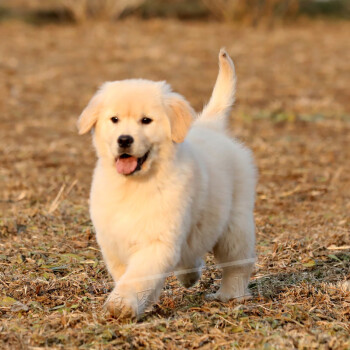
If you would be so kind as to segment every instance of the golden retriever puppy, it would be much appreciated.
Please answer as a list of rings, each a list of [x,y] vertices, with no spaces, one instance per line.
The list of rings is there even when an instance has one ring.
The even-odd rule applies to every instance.
[[[138,79],[110,82],[106,82],[94,96],[80,116],[78,123],[79,133],[84,134],[93,128],[93,141],[98,158],[93,177],[90,200],[90,213],[105,262],[115,282],[115,286],[106,303],[108,310],[115,316],[138,316],[149,305],[159,297],[165,278],[170,271],[177,271],[178,279],[188,288],[199,279],[203,262],[202,257],[211,250],[223,269],[222,281],[219,290],[208,297],[226,301],[232,298],[244,298],[249,294],[247,288],[255,257],[255,228],[253,214],[255,195],[256,172],[250,151],[226,134],[226,126],[234,100],[235,84],[235,74],[233,62],[223,48],[219,55],[219,74],[209,103],[198,116],[182,96],[172,91],[167,83]]]

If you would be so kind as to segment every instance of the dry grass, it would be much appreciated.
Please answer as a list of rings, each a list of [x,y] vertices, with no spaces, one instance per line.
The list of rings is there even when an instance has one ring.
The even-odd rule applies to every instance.
[[[205,349],[246,348],[349,349],[350,314],[349,269],[350,151],[349,138],[350,126],[349,65],[350,57],[349,24],[321,23],[305,24],[297,28],[277,28],[271,32],[235,28],[230,25],[129,20],[114,25],[58,26],[35,27],[9,22],[0,26],[0,119],[0,182],[0,345],[0,349],[79,348],[107,349],[118,345],[124,348],[198,348]],[[88,137],[77,137],[75,119],[98,85],[107,80],[135,77],[166,79],[199,110],[209,95],[216,75],[218,48],[224,44],[235,59],[239,79],[237,104],[232,131],[254,151],[260,173],[256,209],[258,264],[250,286],[255,298],[242,304],[207,302],[203,298],[205,291],[217,289],[220,277],[218,271],[208,267],[198,287],[188,290],[182,289],[174,278],[169,278],[160,302],[137,323],[120,323],[104,314],[101,307],[111,286],[90,224],[87,207],[90,179],[95,157]]]
[[[77,22],[86,22],[90,18],[98,19],[103,20],[114,20],[120,17],[125,10],[132,8],[136,8],[141,5],[144,0],[73,0],[60,0],[59,3],[64,9],[68,11],[73,19]]]
[[[248,0],[244,1],[234,0],[218,0],[214,1],[208,0],[202,0],[203,4],[207,7],[216,18],[228,21],[238,20],[255,25],[262,21],[268,21],[271,25],[275,16],[278,16],[284,18],[288,17],[295,18],[298,13],[300,0]]]

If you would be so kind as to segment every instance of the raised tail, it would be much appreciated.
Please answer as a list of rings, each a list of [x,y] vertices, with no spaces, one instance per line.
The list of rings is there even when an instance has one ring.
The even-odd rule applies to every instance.
[[[202,122],[219,129],[225,128],[228,117],[235,100],[235,93],[236,81],[235,68],[232,60],[224,48],[221,48],[219,55],[219,72],[209,103],[204,108],[197,121],[201,123]]]

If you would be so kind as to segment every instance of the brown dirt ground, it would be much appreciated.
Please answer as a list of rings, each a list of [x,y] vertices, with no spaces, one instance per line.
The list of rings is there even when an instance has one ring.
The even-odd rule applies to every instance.
[[[225,24],[131,19],[114,24],[90,23],[83,26],[63,25],[32,26],[13,21],[0,23],[0,152],[0,348],[18,349],[61,348],[111,348],[118,345],[124,348],[199,348],[204,349],[245,348],[349,349],[350,287],[345,281],[350,279],[350,200],[350,88],[350,23],[313,22],[269,30],[236,27]],[[94,237],[88,214],[88,193],[95,156],[88,137],[78,137],[75,128],[76,118],[99,84],[104,81],[134,77],[167,80],[199,110],[210,95],[217,71],[217,52],[224,45],[236,61],[238,80],[237,103],[232,125],[233,133],[253,149],[260,174],[256,211],[258,264],[250,286],[255,298],[242,304],[207,302],[203,298],[205,291],[217,289],[220,273],[208,267],[198,286],[189,290],[182,289],[174,278],[169,278],[160,302],[137,323],[113,320],[103,313],[102,306],[111,285]]]

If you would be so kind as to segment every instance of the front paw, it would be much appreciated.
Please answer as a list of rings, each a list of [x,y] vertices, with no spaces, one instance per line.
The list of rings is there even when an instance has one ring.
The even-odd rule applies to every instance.
[[[133,318],[137,317],[137,310],[133,304],[128,298],[122,297],[117,290],[113,290],[111,294],[109,296],[105,304],[105,307],[112,317],[119,319],[126,319]]]

